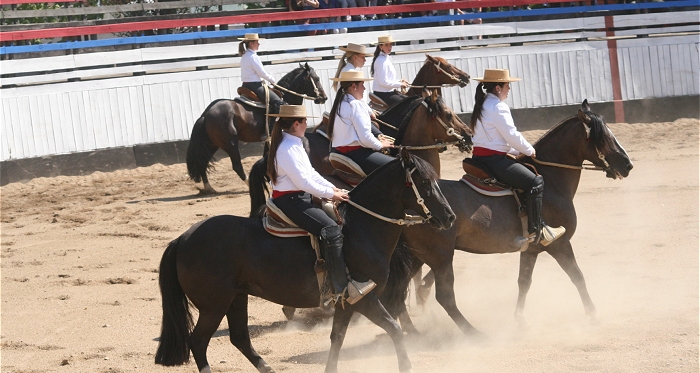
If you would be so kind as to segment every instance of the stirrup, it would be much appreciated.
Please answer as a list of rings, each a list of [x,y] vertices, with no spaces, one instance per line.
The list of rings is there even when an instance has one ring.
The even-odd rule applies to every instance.
[[[350,304],[354,304],[364,297],[368,293],[376,287],[376,283],[371,280],[364,282],[358,282],[354,280],[350,280],[348,283],[347,292],[348,293],[346,301]]]
[[[565,233],[566,229],[562,226],[555,228],[550,227],[546,225],[543,225],[542,232],[542,236],[540,242],[544,247],[549,245],[560,237]]]

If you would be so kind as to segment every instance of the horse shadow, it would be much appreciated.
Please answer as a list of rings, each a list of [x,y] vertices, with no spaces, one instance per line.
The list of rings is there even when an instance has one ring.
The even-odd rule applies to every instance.
[[[135,204],[145,202],[177,202],[200,199],[206,197],[211,197],[231,195],[244,195],[248,194],[248,190],[235,190],[233,191],[228,191],[212,193],[207,193],[200,191],[196,194],[181,196],[173,197],[169,197],[153,198],[138,200],[126,201],[125,204]]]

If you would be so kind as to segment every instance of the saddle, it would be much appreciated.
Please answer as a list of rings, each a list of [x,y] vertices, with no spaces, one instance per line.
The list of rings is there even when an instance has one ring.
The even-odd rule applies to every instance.
[[[523,233],[522,238],[516,238],[515,244],[521,252],[527,250],[529,245],[529,241],[523,237],[528,237],[528,218],[523,205],[523,201],[522,191],[512,186],[500,181],[484,166],[479,162],[471,158],[465,158],[462,163],[465,174],[460,180],[477,192],[484,195],[492,197],[513,196],[518,207],[517,212],[520,219]],[[532,165],[520,162],[531,170],[538,176],[536,168]]]
[[[373,93],[369,93],[370,102],[369,105],[372,109],[382,112],[388,109],[389,105],[383,100],[380,97]]]
[[[360,166],[350,158],[344,155],[332,152],[331,152],[328,157],[331,164],[334,169],[333,174],[354,188],[356,186],[367,176]]]
[[[273,199],[271,198],[266,200],[266,210],[264,211],[262,220],[263,226],[267,232],[275,236],[288,238],[295,237],[309,236],[312,248],[313,248],[317,258],[314,266],[314,271],[316,272],[320,295],[319,306],[327,305],[332,297],[332,292],[328,277],[324,259],[321,256],[321,247],[319,237],[311,234],[307,231],[299,227],[288,218],[274,203]],[[340,224],[340,217],[335,204],[328,202],[324,202],[319,199],[314,198],[312,203],[320,205],[326,214]]]
[[[264,100],[260,99],[255,92],[245,87],[240,86],[237,90],[239,96],[234,100],[246,105],[256,108],[260,108],[265,109],[267,105]],[[278,90],[273,88],[270,88],[271,91],[275,93],[280,97],[282,97],[282,93]]]

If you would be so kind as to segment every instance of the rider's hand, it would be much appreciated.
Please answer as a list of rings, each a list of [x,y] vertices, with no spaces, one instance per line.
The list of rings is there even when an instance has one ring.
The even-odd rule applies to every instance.
[[[332,200],[335,201],[347,201],[350,199],[347,190],[336,188],[334,186],[333,191],[334,189],[334,194]]]
[[[383,137],[379,139],[382,145],[382,148],[392,148],[394,147],[392,141],[386,138]]]

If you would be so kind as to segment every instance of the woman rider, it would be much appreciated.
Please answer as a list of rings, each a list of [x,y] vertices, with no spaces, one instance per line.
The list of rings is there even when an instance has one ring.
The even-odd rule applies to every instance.
[[[364,45],[350,43],[345,47],[340,47],[339,49],[345,52],[345,53],[339,62],[335,77],[338,78],[342,72],[361,69],[364,65],[366,61],[366,57],[371,55],[366,49]],[[338,83],[336,80],[332,86],[336,91],[338,88]]]
[[[400,88],[405,90],[409,85],[408,81],[401,79],[397,79],[396,75],[396,71],[389,56],[392,50],[393,37],[390,35],[378,37],[378,44],[375,50],[371,68],[371,74],[374,78],[373,87],[373,94],[381,98],[389,107],[400,101],[407,96],[395,91]]]
[[[257,51],[260,45],[259,40],[265,40],[259,37],[257,33],[247,33],[244,38],[239,38],[239,54],[242,56],[240,61],[242,86],[251,90],[258,96],[258,98],[264,101],[266,96],[262,81],[263,79],[273,84],[277,84],[275,80],[270,74],[266,72],[257,54]],[[284,103],[277,94],[268,89],[269,101],[269,113],[279,113],[279,107]]]
[[[352,305],[377,285],[372,281],[361,283],[349,279],[344,261],[342,228],[319,207],[312,203],[312,196],[339,201],[349,201],[348,191],[336,188],[319,174],[312,166],[302,143],[307,126],[306,106],[300,105],[282,105],[279,114],[274,114],[278,119],[273,128],[267,167],[267,173],[270,178],[273,190],[272,195],[275,205],[300,227],[314,235],[320,237],[326,265],[333,291],[333,301],[337,302],[344,297]],[[348,287],[349,280],[354,287],[345,295],[345,291]]]
[[[379,152],[383,149],[393,147],[391,141],[381,136],[378,138],[372,135],[371,110],[367,104],[363,101],[363,97],[365,89],[364,82],[373,80],[369,78],[365,78],[363,72],[355,70],[341,73],[339,77],[330,79],[339,83],[339,89],[331,110],[328,131],[331,141],[332,151],[343,154],[351,159],[361,167],[365,174],[369,174],[379,167],[391,161],[392,157]]]
[[[546,225],[542,219],[542,200],[544,181],[542,175],[535,175],[531,170],[508,155],[516,155],[521,153],[535,159],[535,150],[516,128],[509,108],[505,101],[510,90],[510,83],[522,80],[510,77],[508,69],[486,69],[483,77],[473,79],[480,82],[476,88],[474,109],[472,115],[470,125],[473,132],[473,159],[486,166],[499,180],[522,190],[526,193],[526,207],[528,218],[528,230],[530,234],[527,238],[531,242],[547,246],[566,232],[564,227],[553,228]]]

